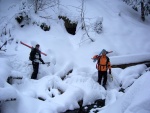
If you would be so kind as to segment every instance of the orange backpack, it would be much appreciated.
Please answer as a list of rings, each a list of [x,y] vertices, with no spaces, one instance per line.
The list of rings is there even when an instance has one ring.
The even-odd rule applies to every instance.
[[[108,67],[108,63],[110,62],[109,58],[107,56],[103,58],[102,56],[99,56],[96,67],[99,71],[107,71]]]

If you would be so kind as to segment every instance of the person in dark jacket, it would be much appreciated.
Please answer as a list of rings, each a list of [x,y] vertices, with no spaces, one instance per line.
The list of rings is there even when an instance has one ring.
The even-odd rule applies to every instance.
[[[42,64],[45,64],[41,57],[41,54],[39,49],[40,45],[38,44],[34,47],[36,48],[33,48],[30,54],[31,60],[32,58],[33,72],[31,78],[32,79],[37,79],[37,76],[39,68],[39,63],[42,62]]]

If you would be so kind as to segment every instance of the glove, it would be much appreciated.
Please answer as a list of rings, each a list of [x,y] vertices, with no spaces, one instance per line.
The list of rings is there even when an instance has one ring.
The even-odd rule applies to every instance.
[[[111,69],[109,69],[109,74],[111,74]]]
[[[41,64],[45,64],[45,63],[40,57],[39,60],[43,63]]]

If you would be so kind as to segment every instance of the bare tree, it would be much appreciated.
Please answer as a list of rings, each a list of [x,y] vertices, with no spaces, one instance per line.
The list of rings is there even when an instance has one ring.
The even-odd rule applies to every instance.
[[[145,20],[145,9],[144,4],[144,0],[141,0],[141,18],[144,22]]]
[[[57,0],[57,5],[59,7],[57,7],[59,11],[60,7],[60,0]]]
[[[84,19],[85,21],[84,16],[85,10],[84,6],[85,8],[84,3],[85,3],[84,0],[82,0],[81,3],[81,21],[82,25],[81,28],[84,29],[85,27],[85,22]]]
[[[38,4],[39,0],[35,0],[34,3],[34,7],[35,13],[37,13],[39,8]]]
[[[82,11],[80,11],[81,15],[80,13],[81,17],[81,26],[82,30],[85,30],[85,32],[88,37],[91,41],[91,42],[95,42],[94,41],[90,36],[87,29],[85,22],[85,0],[81,0],[81,6],[80,10]]]
[[[56,6],[58,4],[58,0],[34,0],[34,4],[33,2],[34,6],[33,4],[34,8],[36,14],[38,11],[42,11],[49,8]]]
[[[141,11],[141,18],[144,22],[145,20],[145,16],[149,15],[150,13],[150,0],[122,0],[125,2],[129,5],[132,6],[133,9],[137,11]]]

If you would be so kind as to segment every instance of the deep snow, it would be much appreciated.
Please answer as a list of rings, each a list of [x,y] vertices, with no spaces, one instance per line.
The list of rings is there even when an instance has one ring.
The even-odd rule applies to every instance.
[[[102,108],[97,108],[90,111],[92,113],[96,110],[99,110],[99,113],[149,113],[150,111],[149,107],[150,105],[149,77],[150,73],[145,65],[140,65],[129,67],[125,69],[116,68],[112,68],[113,81],[112,82],[108,76],[108,80],[107,91],[97,83],[97,71],[95,67],[95,63],[91,59],[94,55],[99,53],[103,48],[109,51],[113,51],[113,53],[108,54],[112,65],[130,63],[150,60],[150,43],[149,38],[150,34],[149,30],[150,21],[148,16],[145,22],[141,22],[139,14],[121,1],[119,0],[95,0],[85,0],[85,16],[86,24],[90,26],[89,33],[90,35],[95,41],[91,43],[87,36],[83,36],[84,31],[80,29],[80,22],[77,27],[76,35],[71,35],[66,32],[63,21],[57,19],[58,14],[66,15],[71,19],[78,22],[80,19],[80,12],[74,6],[78,7],[82,4],[79,0],[75,0],[71,2],[68,0],[60,0],[61,3],[59,11],[56,7],[54,12],[48,9],[35,15],[32,10],[29,13],[32,19],[39,22],[43,21],[51,25],[50,31],[44,32],[40,27],[31,24],[22,28],[19,27],[14,18],[15,14],[19,12],[20,0],[0,0],[0,32],[7,22],[7,26],[11,31],[11,38],[14,38],[13,42],[9,42],[5,48],[7,48],[7,52],[0,51],[0,101],[1,99],[0,107],[2,113],[57,113],[64,112],[69,109],[72,110],[79,107],[78,102],[83,99],[83,105],[87,105],[91,104],[98,99],[106,99],[106,106]],[[50,61],[51,63],[49,68],[47,65],[40,65],[38,77],[38,80],[34,80],[30,79],[32,71],[32,66],[29,60],[28,61],[30,49],[16,42],[20,42],[21,41],[33,46],[39,42],[41,51],[47,54],[47,56],[41,56],[45,62]],[[103,32],[100,34],[96,34],[92,29],[92,25],[98,18],[103,18]],[[14,80],[12,86],[6,82],[9,76],[18,77],[23,77],[23,80]],[[2,35],[0,38],[0,45],[2,45],[6,39],[9,39],[9,35]],[[46,20],[39,18],[38,15],[50,15],[54,18]],[[125,93],[119,92],[120,83],[125,90]],[[16,101],[9,101],[11,98],[16,98]],[[71,74],[67,75],[68,71],[73,70]],[[37,98],[43,98],[45,101],[41,100]],[[60,79],[65,76],[64,80]]]

